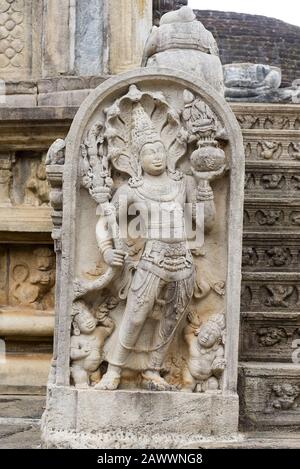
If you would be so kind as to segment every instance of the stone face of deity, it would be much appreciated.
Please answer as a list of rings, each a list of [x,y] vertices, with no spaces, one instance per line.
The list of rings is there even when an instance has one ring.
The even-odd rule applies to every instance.
[[[144,172],[150,175],[156,176],[160,175],[165,171],[167,166],[167,162],[166,151],[164,145],[159,141],[152,143],[146,143],[142,148],[140,154],[140,159],[142,168]]]

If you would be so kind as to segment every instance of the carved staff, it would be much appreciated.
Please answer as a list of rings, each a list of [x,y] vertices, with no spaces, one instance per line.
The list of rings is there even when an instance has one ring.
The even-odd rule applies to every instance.
[[[81,146],[81,168],[82,184],[89,192],[98,205],[96,213],[104,217],[106,223],[110,230],[115,248],[120,250],[124,249],[123,244],[120,239],[119,228],[116,216],[116,210],[113,204],[110,203],[111,193],[111,188],[113,184],[110,167],[107,155],[104,148],[104,138],[102,134],[103,125],[97,122],[90,130],[85,141]],[[105,288],[115,277],[120,272],[120,268],[116,266],[109,266],[105,273],[95,280],[91,281],[76,279],[74,282],[74,299],[77,299],[90,292]]]

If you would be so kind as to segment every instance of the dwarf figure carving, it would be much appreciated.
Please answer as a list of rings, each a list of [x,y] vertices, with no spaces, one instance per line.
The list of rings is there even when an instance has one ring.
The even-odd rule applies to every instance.
[[[200,392],[211,391],[219,389],[219,380],[226,364],[224,357],[225,329],[225,318],[224,314],[216,314],[199,327],[199,321],[197,325],[196,315],[190,311],[188,318],[188,324],[184,330],[184,338],[188,346],[189,354],[187,362],[187,367],[184,372],[183,379],[183,386],[182,391],[193,391]]]
[[[88,388],[92,381],[96,382],[100,380],[100,371],[99,367],[102,362],[104,357],[103,352],[103,346],[107,337],[110,336],[114,328],[114,321],[105,314],[102,313],[96,317],[91,313],[83,301],[76,301],[73,306],[73,334],[71,340],[71,349],[70,353],[71,363],[71,376],[76,387],[79,388]]]

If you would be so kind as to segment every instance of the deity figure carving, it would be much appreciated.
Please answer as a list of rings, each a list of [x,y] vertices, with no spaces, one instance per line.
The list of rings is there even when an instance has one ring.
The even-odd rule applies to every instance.
[[[45,247],[46,248],[38,248],[33,251],[33,259],[30,264],[20,262],[15,264],[12,271],[12,277],[15,284],[14,289],[13,296],[17,301],[20,304],[38,309],[46,309],[53,308],[53,288],[55,283],[54,254],[50,249]]]
[[[12,176],[12,159],[10,155],[0,156],[0,205],[11,205],[11,193],[10,195]]]
[[[114,322],[105,312],[95,317],[89,310],[83,301],[76,301],[73,306],[73,334],[71,340],[71,348],[70,352],[71,364],[71,376],[76,387],[79,388],[88,388],[92,381],[97,382],[100,380],[100,366],[103,360],[103,346],[106,338],[110,336],[115,326]]]
[[[222,373],[225,368],[226,362],[224,358],[225,332],[225,317],[223,313],[216,314],[203,324],[200,325],[196,314],[189,313],[188,318],[188,324],[183,331],[185,340],[188,346],[188,351],[189,355],[183,377],[183,391],[189,391],[204,392],[219,389],[219,379]]]
[[[25,188],[25,197],[24,202],[26,205],[39,206],[47,206],[49,203],[49,187],[46,176],[46,171],[44,159],[41,161],[32,161],[31,165],[30,174],[26,183]]]
[[[81,148],[81,168],[82,184],[98,205],[97,212],[100,216],[96,225],[96,237],[99,249],[108,268],[100,277],[94,280],[77,279],[74,284],[75,298],[84,298],[114,283],[120,298],[125,302],[124,311],[116,332],[111,339],[112,344],[107,353],[108,370],[94,388],[105,390],[113,390],[119,387],[124,369],[137,369],[141,374],[141,386],[145,389],[159,391],[177,389],[163,377],[161,371],[173,338],[185,316],[195,288],[195,270],[192,253],[188,244],[189,236],[185,218],[186,203],[194,226],[208,233],[214,225],[216,212],[211,181],[223,176],[226,170],[225,154],[217,141],[219,134],[226,138],[216,117],[205,103],[186,90],[183,94],[184,109],[181,114],[170,106],[162,92],[140,91],[135,85],[131,85],[128,92],[105,110],[105,122],[96,122],[89,130]],[[127,235],[131,233],[133,226],[137,232],[137,239],[143,238],[144,245],[137,261],[133,261],[128,251]],[[186,154],[189,147],[191,175],[184,174],[175,167],[178,160]],[[123,182],[113,193],[113,178],[115,170],[129,175],[130,179]],[[139,210],[138,224],[129,225],[127,219]],[[213,289],[222,293],[224,288],[224,282],[217,282]],[[124,236],[122,220],[127,222]]]
[[[62,139],[57,139],[50,147],[48,151],[46,156],[45,165],[63,165],[65,161],[65,147],[66,145],[64,140]]]

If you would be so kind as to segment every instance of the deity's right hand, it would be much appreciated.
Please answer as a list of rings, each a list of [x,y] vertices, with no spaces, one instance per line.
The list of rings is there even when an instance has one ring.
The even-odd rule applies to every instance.
[[[104,253],[103,255],[105,263],[110,266],[121,267],[124,265],[125,259],[127,255],[127,253],[121,250],[115,249],[107,249]]]

